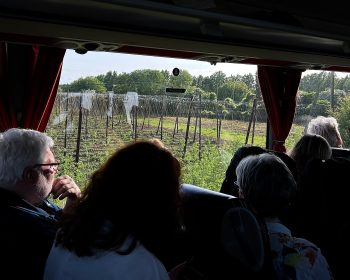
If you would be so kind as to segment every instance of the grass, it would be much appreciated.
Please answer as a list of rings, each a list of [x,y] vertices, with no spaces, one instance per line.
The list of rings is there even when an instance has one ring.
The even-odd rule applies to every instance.
[[[194,143],[194,117],[191,123],[188,144],[185,157],[183,153],[185,140],[184,136],[186,129],[187,118],[179,118],[179,132],[173,136],[175,117],[165,117],[163,121],[163,142],[181,162],[182,168],[182,182],[196,185],[216,191],[220,189],[228,165],[232,156],[237,149],[245,144],[248,122],[223,120],[221,126],[221,135],[219,144],[217,140],[216,119],[202,119],[202,134],[201,159],[199,159],[199,153],[198,134]],[[67,147],[63,147],[64,131],[63,124],[48,127],[47,132],[55,141],[55,155],[62,163],[60,174],[67,174],[74,178],[78,185],[83,188],[87,183],[91,174],[95,170],[117,149],[130,141],[135,141],[131,138],[132,132],[130,126],[122,121],[115,123],[113,128],[109,127],[107,131],[108,136],[106,138],[105,118],[95,116],[94,119],[88,119],[88,127],[82,129],[79,162],[75,164],[75,157],[77,142],[76,137],[77,133],[76,128],[67,136]],[[149,118],[143,130],[139,129],[138,134],[139,139],[160,138],[160,132],[156,133],[160,118]],[[253,145],[265,147],[265,138],[266,124],[257,122]],[[303,133],[303,127],[294,124],[286,143],[287,149],[290,150]],[[248,143],[251,144],[251,134]],[[142,121],[137,123],[141,127]]]

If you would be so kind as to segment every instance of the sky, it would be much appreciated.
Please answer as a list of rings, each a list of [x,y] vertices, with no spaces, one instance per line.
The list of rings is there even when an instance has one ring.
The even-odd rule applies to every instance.
[[[227,76],[240,74],[241,75],[252,73],[254,75],[257,69],[255,65],[251,65],[227,63],[219,63],[215,65],[209,64],[211,63],[192,60],[165,58],[149,56],[133,55],[102,52],[89,52],[83,55],[78,54],[71,50],[67,50],[64,58],[62,71],[61,75],[60,84],[65,84],[70,83],[82,77],[92,76],[96,76],[100,74],[105,74],[109,71],[115,71],[119,74],[124,72],[129,73],[135,70],[145,69],[160,70],[167,70],[171,73],[173,68],[177,67],[181,70],[187,70],[193,76],[209,76],[218,71],[224,72]],[[306,71],[302,73],[305,75],[312,73],[317,73],[320,71]],[[343,73],[337,72],[337,76],[342,77],[349,73]]]
[[[196,76],[200,75],[205,76],[209,76],[215,72],[220,71],[224,72],[227,76],[240,74],[241,75],[252,73],[255,74],[256,70],[256,65],[250,65],[226,63],[219,63],[214,66],[207,62],[181,59],[164,58],[149,56],[133,55],[112,53],[100,52],[89,52],[83,55],[78,54],[71,50],[67,50],[64,58],[62,71],[61,75],[60,84],[70,83],[75,80],[81,77],[94,76],[101,74],[105,74],[109,71],[115,71],[119,74],[124,72],[129,73],[135,70],[141,69],[164,70],[168,70],[170,73],[176,67],[182,70],[187,70],[192,76]]]

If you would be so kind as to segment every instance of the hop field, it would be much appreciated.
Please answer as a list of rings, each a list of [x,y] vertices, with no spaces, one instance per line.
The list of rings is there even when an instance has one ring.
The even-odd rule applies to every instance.
[[[155,138],[161,139],[167,147],[180,161],[182,165],[182,182],[196,185],[213,190],[219,190],[227,167],[233,154],[237,148],[247,143],[264,147],[266,139],[266,123],[255,121],[249,124],[249,118],[239,120],[235,119],[226,119],[219,115],[209,118],[201,115],[196,111],[190,111],[184,107],[182,114],[161,110],[146,111],[142,109],[131,111],[128,118],[120,100],[115,101],[112,107],[104,100],[92,100],[89,108],[84,108],[77,98],[64,99],[63,95],[58,95],[46,132],[55,140],[55,155],[62,163],[60,173],[72,176],[80,187],[84,188],[90,176],[108,157],[113,152],[127,143],[137,140]],[[303,127],[294,125],[286,144],[290,149],[302,133]]]

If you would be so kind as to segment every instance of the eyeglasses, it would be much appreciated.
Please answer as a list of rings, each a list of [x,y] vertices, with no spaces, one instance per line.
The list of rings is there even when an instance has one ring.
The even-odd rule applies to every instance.
[[[49,170],[53,172],[57,172],[59,168],[60,163],[58,162],[54,162],[56,163],[51,163],[39,164],[35,164],[34,167],[39,167],[46,166],[50,167],[46,170]]]

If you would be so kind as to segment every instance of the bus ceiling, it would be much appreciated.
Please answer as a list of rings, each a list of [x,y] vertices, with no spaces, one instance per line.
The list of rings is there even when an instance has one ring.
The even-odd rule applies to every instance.
[[[292,1],[280,3],[273,1],[232,1],[168,0],[148,1],[88,0],[84,1],[72,0],[12,0],[0,2],[0,41],[21,44],[39,45],[69,49],[73,49],[82,54],[88,51],[101,51],[159,56],[207,61],[212,64],[221,63],[239,63],[305,69],[309,69],[350,72],[350,20],[340,1],[331,5],[320,3],[309,8]]]

